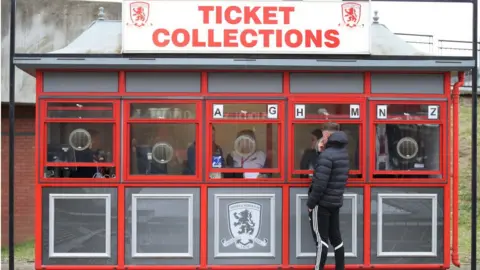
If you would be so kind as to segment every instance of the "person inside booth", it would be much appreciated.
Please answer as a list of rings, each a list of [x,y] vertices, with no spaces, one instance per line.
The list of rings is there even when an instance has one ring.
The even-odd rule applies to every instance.
[[[114,169],[100,166],[96,163],[111,162],[112,160],[111,153],[101,149],[100,144],[101,139],[99,133],[99,132],[91,130],[86,131],[90,134],[91,138],[89,145],[86,149],[79,151],[74,149],[76,162],[85,163],[95,163],[95,166],[83,167],[77,167],[76,171],[72,174],[72,178],[100,178],[109,177],[114,174],[113,170]]]
[[[215,128],[216,127],[212,126],[211,134],[212,144],[212,167],[217,168],[224,168],[225,164],[223,156],[223,151],[221,147],[215,142]],[[187,158],[183,174],[186,175],[196,175],[196,143],[195,141],[187,148]],[[221,178],[213,176],[212,178]]]
[[[140,174],[153,175],[151,174],[159,175],[163,175],[168,174],[168,168],[166,163],[159,163],[155,161],[153,157],[154,153],[152,153],[153,147],[155,143],[163,141],[154,131],[147,136],[148,140],[142,140],[143,142],[147,142],[147,144],[139,144],[136,138],[132,138],[132,157],[134,157],[133,161],[135,165],[133,172],[135,174]]]
[[[311,147],[305,150],[302,155],[300,162],[300,170],[313,170],[318,154],[317,145],[319,140],[322,138],[323,134],[321,130],[320,129],[316,129],[311,132]],[[312,174],[302,174],[301,173],[300,178],[308,178],[312,176]]]
[[[257,169],[264,168],[266,162],[266,154],[262,151],[257,148],[256,137],[254,131],[249,129],[247,130],[243,130],[238,133],[234,142],[234,149],[226,158],[226,167],[231,168]],[[252,179],[256,178],[265,177],[265,176],[258,172],[246,172],[242,173],[226,173],[223,178],[243,178]]]

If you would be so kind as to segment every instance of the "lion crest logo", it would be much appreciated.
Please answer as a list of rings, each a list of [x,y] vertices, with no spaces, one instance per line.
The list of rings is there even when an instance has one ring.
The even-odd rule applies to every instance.
[[[266,238],[262,239],[257,238],[260,231],[260,227],[262,208],[260,204],[249,202],[241,202],[228,205],[228,213],[229,229],[231,236],[230,240],[225,238],[220,241],[225,248],[235,243],[235,247],[242,250],[250,249],[254,247],[255,243],[263,247],[268,244],[268,240]]]
[[[140,27],[144,26],[148,21],[149,17],[150,5],[148,2],[137,1],[135,2],[130,3],[130,17],[131,21],[135,26]]]
[[[344,24],[348,27],[353,28],[357,26],[360,21],[361,15],[361,8],[362,6],[358,3],[351,2],[347,2],[342,4],[342,16]]]

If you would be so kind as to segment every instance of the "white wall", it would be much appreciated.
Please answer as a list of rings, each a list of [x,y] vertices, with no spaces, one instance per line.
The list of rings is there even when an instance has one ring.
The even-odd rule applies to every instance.
[[[93,2],[64,0],[17,0],[16,25],[16,53],[47,53],[64,47],[81,34],[97,17],[99,7],[104,7],[104,11],[106,19],[117,20],[121,20],[121,3],[104,2],[98,1]],[[1,49],[2,59],[1,82],[1,102],[9,102],[9,47],[10,40],[9,36],[10,18],[10,0],[1,0]],[[33,77],[16,68],[16,103],[35,103],[35,81]]]

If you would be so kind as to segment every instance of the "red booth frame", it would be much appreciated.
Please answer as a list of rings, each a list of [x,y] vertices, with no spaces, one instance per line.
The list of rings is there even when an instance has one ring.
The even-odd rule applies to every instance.
[[[207,176],[207,182],[222,184],[223,183],[241,182],[248,183],[283,183],[285,175],[284,171],[281,165],[283,160],[285,159],[285,150],[283,146],[284,139],[282,135],[282,127],[285,126],[283,119],[285,119],[285,101],[281,99],[275,100],[270,99],[266,100],[253,99],[249,100],[241,100],[241,102],[248,102],[251,104],[263,104],[261,105],[273,104],[278,105],[278,109],[277,119],[247,119],[243,120],[226,118],[222,119],[213,119],[212,114],[208,113],[213,111],[213,103],[230,104],[238,104],[240,100],[217,100],[213,99],[207,101],[206,120],[206,138],[211,138],[211,125],[232,124],[267,124],[267,133],[271,136],[272,132],[272,128],[271,124],[276,124],[277,132],[277,148],[278,154],[276,158],[277,160],[278,168],[250,169],[243,169],[239,170],[235,169],[232,171],[245,172],[272,173],[277,173],[281,176],[277,178],[258,178],[254,180],[246,179],[210,179]],[[214,169],[207,165],[206,174],[208,176],[210,172],[228,172],[233,170],[231,169]],[[207,160],[211,160],[212,154],[211,148],[209,144],[207,144],[206,154]],[[272,143],[267,136],[267,147],[271,147]],[[268,150],[266,155],[269,156]]]
[[[124,100],[124,112],[123,117],[125,126],[124,127],[124,149],[126,150],[130,149],[131,135],[131,124],[193,124],[196,126],[195,131],[195,141],[200,141],[200,133],[204,131],[201,128],[201,114],[197,113],[201,111],[201,101],[195,100],[177,100],[173,99],[165,100],[132,100]],[[141,119],[143,118],[135,119],[130,118],[131,109],[131,104],[140,104],[195,104],[196,115],[195,119]],[[203,168],[198,164],[200,155],[203,151],[203,147],[201,144],[197,144],[196,159],[197,162],[196,167],[196,174],[192,176],[174,175],[161,175],[163,176],[155,175],[151,176],[143,175],[134,175],[130,174],[130,161],[131,156],[130,153],[125,153],[126,157],[122,166],[124,170],[124,182],[173,182],[171,183],[180,182],[201,182],[201,177],[203,173]]]
[[[73,103],[72,99],[52,99],[50,100],[42,100],[38,103],[42,109],[40,112],[42,123],[38,124],[40,132],[39,131],[40,145],[41,149],[47,149],[46,139],[48,136],[47,125],[51,123],[71,123],[108,124],[113,124],[112,137],[112,148],[114,152],[113,158],[113,162],[102,164],[106,167],[115,167],[118,172],[119,167],[120,155],[120,118],[120,100],[99,100],[77,99],[73,102],[78,103],[86,102],[92,104],[112,104],[112,118],[60,118],[48,117],[48,103]],[[52,182],[57,183],[60,181],[65,181],[65,178],[49,178],[41,177],[43,175],[45,167],[91,167],[94,163],[77,162],[50,163],[45,161],[44,155],[42,156],[42,151],[40,151],[39,155],[41,155],[39,162],[40,166],[40,182]],[[102,180],[96,179],[100,182],[118,182],[119,173],[117,173],[115,178],[103,178]],[[90,183],[93,181],[89,178],[76,178],[75,182]],[[61,108],[64,110],[67,108]]]
[[[446,133],[446,125],[445,121],[447,118],[445,114],[448,112],[447,107],[447,101],[440,102],[436,101],[429,102],[416,100],[407,102],[399,101],[386,100],[382,101],[377,100],[370,102],[370,115],[375,116],[377,105],[381,105],[385,104],[392,105],[394,104],[399,105],[422,105],[426,104],[439,106],[440,110],[445,115],[443,120],[440,115],[438,120],[430,120],[426,119],[422,120],[416,120],[400,119],[402,120],[378,119],[374,118],[369,124],[371,125],[370,130],[371,134],[370,139],[370,153],[374,153],[376,145],[376,124],[397,124],[401,125],[416,124],[435,124],[439,125],[440,132],[439,149],[439,170],[408,171],[394,170],[380,171],[375,168],[375,162],[370,162],[369,172],[370,172],[369,178],[371,182],[395,182],[395,180],[389,179],[376,178],[376,174],[383,175],[441,175],[441,178],[402,178],[400,181],[420,183],[444,183],[447,181],[445,172],[448,170],[447,165],[448,165],[445,158],[447,154],[446,151],[447,142]]]
[[[311,269],[311,265],[289,265],[289,217],[290,206],[289,191],[290,187],[307,187],[308,183],[294,180],[290,181],[273,181],[269,183],[237,183],[233,182],[221,183],[213,181],[201,181],[206,172],[202,170],[190,181],[172,183],[167,177],[164,181],[154,181],[135,179],[128,176],[127,158],[120,162],[120,143],[116,142],[114,150],[116,151],[114,165],[117,170],[123,170],[116,175],[124,175],[123,183],[118,176],[115,180],[89,182],[85,179],[70,181],[59,179],[51,182],[43,177],[44,156],[42,150],[45,145],[46,102],[80,102],[76,98],[83,93],[43,93],[43,72],[60,70],[37,70],[36,76],[37,108],[36,124],[40,134],[35,141],[35,165],[36,169],[35,208],[36,213],[35,220],[35,269],[91,269],[169,269],[173,270],[188,269]],[[117,265],[42,265],[42,226],[42,191],[43,187],[111,187],[117,189],[118,204]],[[225,266],[221,265],[208,265],[206,250],[208,238],[207,234],[208,210],[206,203],[208,199],[208,187],[281,187],[283,200],[282,219],[282,265]],[[188,266],[156,265],[125,265],[125,200],[125,189],[131,187],[146,187],[194,187],[200,189],[200,264]],[[364,214],[364,252],[363,265],[347,265],[347,269],[444,269],[450,267],[450,222],[453,221],[453,252],[452,256],[454,264],[458,264],[458,117],[458,89],[463,83],[463,72],[459,76],[459,82],[455,85],[452,93],[450,89],[450,73],[436,72],[422,72],[430,74],[444,74],[444,94],[371,94],[370,72],[364,72],[364,94],[336,94],[337,104],[353,101],[361,105],[361,136],[365,136],[367,128],[374,133],[375,120],[371,119],[367,124],[365,116],[369,106],[372,110],[368,97],[384,98],[384,103],[396,103],[388,99],[399,98],[447,99],[447,103],[442,106],[444,112],[448,112],[448,117],[444,113],[440,120],[444,134],[449,123],[453,123],[453,129],[448,129],[449,138],[442,137],[441,142],[448,141],[448,146],[442,149],[442,177],[441,181],[399,183],[394,181],[366,181],[367,177],[373,180],[373,171],[367,173],[365,161],[361,163],[360,168],[363,179],[351,182],[346,186],[364,188],[364,213],[370,213],[371,187],[434,187],[444,189],[444,212],[448,213],[453,209],[452,221],[449,213],[444,215],[444,264],[410,264],[406,265],[386,264],[370,264],[370,214]],[[224,99],[230,97],[249,97],[254,101],[265,103],[264,97],[280,97],[289,99],[289,106],[306,99],[313,103],[325,103],[334,101],[329,94],[290,94],[290,72],[283,72],[283,94],[256,94],[254,99],[251,93],[208,93],[208,72],[226,72],[215,70],[201,72],[201,93],[127,93],[125,87],[125,71],[116,71],[119,75],[119,92],[109,93],[95,93],[95,98],[102,98],[96,101],[92,98],[85,98],[80,101],[105,103],[111,101],[114,105],[115,136],[120,140],[119,100],[118,96],[129,97],[170,97],[147,102],[156,103],[179,102],[171,98],[199,95],[208,98],[222,97],[222,103],[228,103]],[[295,121],[290,119],[284,126],[289,128],[286,138],[279,132],[279,140],[292,140],[292,133],[291,127]],[[365,157],[367,140],[360,140],[360,157]],[[288,179],[294,171],[289,161],[287,167],[282,170],[279,162],[280,172],[287,173]],[[196,138],[201,139],[203,125],[199,123]],[[453,147],[453,158],[446,154],[451,142]],[[95,123],[96,119],[85,119],[81,122]],[[196,159],[197,168],[201,168],[200,160]],[[65,122],[65,119],[59,119],[50,122]],[[91,70],[77,70],[72,72],[93,71]],[[80,165],[68,163],[61,166]],[[124,118],[124,124],[128,124],[128,118]],[[277,71],[253,71],[257,72],[279,72]],[[407,101],[405,104],[420,103]],[[330,264],[326,269],[334,269]],[[130,108],[125,108],[124,113],[128,112]],[[426,100],[422,103],[433,103]],[[124,144],[129,142],[124,138]],[[133,99],[125,102],[129,104]],[[210,134],[207,127],[206,134]]]
[[[366,98],[346,97],[340,100],[335,99],[328,95],[328,97],[319,97],[315,96],[315,99],[302,97],[292,97],[289,106],[289,112],[294,111],[295,104],[320,104],[343,105],[356,104],[360,105],[360,118],[356,119],[349,119],[347,118],[330,120],[326,119],[316,120],[318,119],[293,119],[289,117],[288,129],[287,129],[289,141],[288,149],[290,153],[293,153],[295,147],[294,142],[295,138],[294,129],[294,124],[317,124],[321,127],[321,124],[333,121],[340,124],[354,124],[359,126],[359,158],[365,153],[365,140],[367,118],[366,115]],[[290,159],[288,163],[288,177],[291,178],[290,182],[309,183],[309,179],[292,178],[292,175],[297,174],[306,174],[311,172],[308,170],[300,170],[294,169],[294,159]],[[354,183],[358,182],[361,183],[365,182],[365,162],[361,157],[359,160],[359,166],[358,170],[350,170],[350,175],[361,175],[361,178],[350,178],[348,183]]]

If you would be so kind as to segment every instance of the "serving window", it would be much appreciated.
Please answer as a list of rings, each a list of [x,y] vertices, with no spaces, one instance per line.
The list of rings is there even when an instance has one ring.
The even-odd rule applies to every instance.
[[[359,100],[353,100],[350,102],[341,103],[323,100],[318,102],[314,102],[305,100],[296,100],[290,105],[289,116],[291,123],[291,141],[289,144],[289,171],[290,179],[294,181],[309,179],[312,175],[316,158],[318,154],[317,150],[318,141],[323,137],[323,125],[326,123],[334,122],[339,124],[341,130],[347,135],[348,141],[347,148],[349,153],[350,163],[350,177],[351,181],[360,180],[363,178],[362,140],[363,136],[363,129],[364,109],[363,101]]]
[[[197,116],[200,104],[195,101],[176,101],[172,100],[155,103],[148,101],[129,101],[125,103],[126,134],[125,147],[127,154],[126,162],[127,180],[148,180],[152,181],[173,180],[198,180],[200,173],[197,164],[201,146],[199,139],[199,124]]]
[[[371,111],[373,122],[372,134],[370,143],[371,147],[371,153],[374,153],[374,162],[371,162],[371,169],[373,173],[373,179],[414,179],[442,179],[443,175],[446,155],[444,154],[446,144],[444,119],[442,115],[446,113],[446,107],[444,103],[417,103],[404,104],[392,101],[384,102],[372,102]]]
[[[42,172],[43,180],[49,181],[53,180],[86,181],[117,181],[117,166],[119,159],[118,141],[119,127],[117,122],[118,102],[101,102],[76,100],[75,102],[69,101],[56,102],[44,101],[40,104],[44,110],[41,138],[43,146],[41,152]]]
[[[223,179],[235,180],[266,181],[280,180],[282,176],[282,162],[283,148],[282,141],[283,103],[276,101],[228,101],[220,100],[208,102],[207,107],[207,112],[209,116],[206,134],[207,138],[207,155],[206,164],[208,179],[212,181]]]

